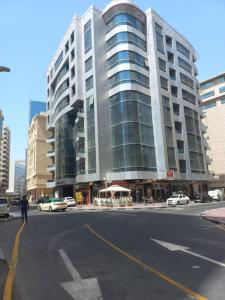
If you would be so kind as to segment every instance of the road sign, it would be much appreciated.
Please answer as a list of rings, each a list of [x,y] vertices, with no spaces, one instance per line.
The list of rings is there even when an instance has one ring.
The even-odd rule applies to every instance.
[[[173,180],[174,178],[174,170],[168,170],[167,173],[167,179],[169,180]]]

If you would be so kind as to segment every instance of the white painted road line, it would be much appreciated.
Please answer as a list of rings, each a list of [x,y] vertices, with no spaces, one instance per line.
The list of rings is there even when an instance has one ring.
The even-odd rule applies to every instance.
[[[97,278],[83,279],[80,276],[80,275],[73,265],[69,258],[63,249],[59,249],[59,252],[67,268],[73,279],[73,281],[64,283],[60,283],[63,287],[73,299],[78,300],[99,300],[103,299]]]
[[[109,215],[118,215],[116,216],[121,215],[125,215],[135,217],[138,215],[131,213],[117,212],[114,211],[110,212],[106,211],[108,212],[104,211],[105,212],[101,212]]]
[[[149,238],[153,241],[159,244],[167,249],[171,251],[181,251],[189,254],[200,258],[202,259],[218,265],[222,267],[225,267],[225,263],[223,263],[213,259],[207,257],[196,253],[188,250],[190,249],[190,248],[180,245],[170,243],[162,241],[155,239],[153,239]]]

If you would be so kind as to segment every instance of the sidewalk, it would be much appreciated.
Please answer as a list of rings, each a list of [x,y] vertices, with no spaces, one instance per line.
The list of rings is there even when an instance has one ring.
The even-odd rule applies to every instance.
[[[104,210],[125,210],[144,209],[149,209],[160,208],[164,208],[168,207],[165,201],[164,203],[153,203],[151,204],[135,203],[131,206],[124,206],[122,207],[118,206],[114,207],[104,206],[94,206],[93,204],[85,205],[78,205],[72,208],[74,210],[83,210],[87,211],[92,210],[90,211],[97,210],[99,211]]]
[[[0,275],[1,273],[0,280],[0,299],[2,299],[3,295],[4,286],[7,273],[8,273],[8,265],[6,261],[3,253],[0,247]]]
[[[225,207],[222,208],[212,209],[202,212],[201,215],[204,219],[214,222],[214,223],[225,224]]]

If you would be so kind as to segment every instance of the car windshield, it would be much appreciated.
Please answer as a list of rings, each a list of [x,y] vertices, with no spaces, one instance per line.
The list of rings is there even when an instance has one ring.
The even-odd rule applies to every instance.
[[[178,195],[174,195],[169,198],[178,198],[180,196]]]
[[[63,200],[64,199],[56,198],[51,198],[49,199],[53,202],[62,202]]]
[[[7,204],[7,200],[6,199],[2,199],[1,197],[0,202],[0,204]]]

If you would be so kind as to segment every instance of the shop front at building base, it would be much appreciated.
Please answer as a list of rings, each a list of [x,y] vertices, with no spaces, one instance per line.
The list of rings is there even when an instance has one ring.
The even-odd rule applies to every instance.
[[[35,188],[37,189],[27,190],[27,198],[30,203],[36,202],[39,198],[47,196],[52,196],[53,194],[53,189],[51,188]]]
[[[99,197],[99,190],[111,185],[119,185],[127,188],[131,190],[131,195],[134,202],[145,202],[146,199],[153,198],[153,202],[163,202],[173,193],[183,193],[193,199],[195,194],[203,193],[207,193],[208,187],[208,182],[204,181],[195,181],[173,180],[150,180],[118,180],[109,182],[103,181],[98,181],[86,183],[78,184],[74,186],[75,194],[75,198],[79,198],[79,201],[84,204],[88,204],[93,203],[93,199],[96,197]]]

